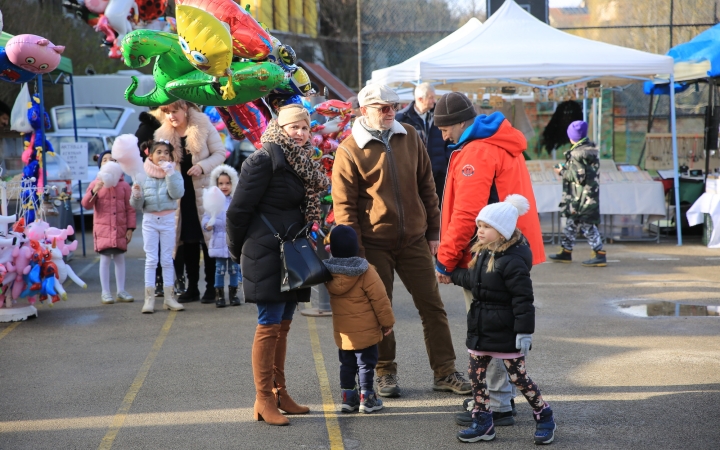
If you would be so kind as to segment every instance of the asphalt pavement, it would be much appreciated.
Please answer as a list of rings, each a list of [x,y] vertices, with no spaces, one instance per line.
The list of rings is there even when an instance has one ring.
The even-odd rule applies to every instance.
[[[85,290],[73,284],[67,286],[69,300],[51,306],[38,306],[40,316],[22,323],[0,323],[0,449],[358,449],[533,448],[534,423],[529,405],[519,395],[517,425],[498,428],[495,441],[464,445],[456,440],[453,418],[464,396],[431,391],[432,376],[425,351],[420,320],[407,291],[397,279],[394,302],[401,398],[385,400],[385,410],[368,415],[340,413],[339,367],[330,318],[308,318],[296,312],[291,331],[287,360],[288,389],[299,403],[310,405],[311,414],[291,417],[289,427],[275,427],[252,421],[254,390],[251,365],[251,348],[256,322],[256,307],[250,304],[222,309],[193,302],[177,313],[160,310],[151,315],[141,315],[144,257],[138,232],[127,255],[127,290],[136,297],[136,302],[101,305],[97,261],[88,237],[88,257],[76,256],[71,264],[89,286]],[[720,306],[720,251],[707,249],[691,238],[680,248],[672,242],[607,245],[609,267],[595,268],[547,263],[532,268],[536,302],[536,331],[526,367],[555,411],[558,428],[552,448],[577,449],[720,449],[720,316],[652,316],[656,314],[716,314]],[[451,326],[458,370],[466,372],[468,357],[464,346],[465,310],[460,287],[440,286]],[[578,260],[590,254],[581,241],[575,253]]]

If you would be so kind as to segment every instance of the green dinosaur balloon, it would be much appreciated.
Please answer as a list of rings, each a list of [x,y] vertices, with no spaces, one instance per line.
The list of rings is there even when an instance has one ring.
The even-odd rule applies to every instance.
[[[206,106],[228,106],[247,103],[265,96],[278,86],[286,81],[286,75],[280,66],[271,62],[258,62],[245,61],[232,63],[231,67],[232,73],[232,85],[236,95],[233,99],[224,100],[220,88],[227,83],[227,76],[216,79],[211,76],[196,70],[167,83],[166,89],[172,96]]]
[[[138,79],[133,75],[131,83],[125,93],[125,97],[128,102],[138,106],[161,106],[175,102],[177,98],[169,94],[165,87],[167,83],[197,70],[189,63],[180,46],[177,35],[165,32],[143,29],[130,32],[123,39],[121,43],[124,63],[131,68],[137,68],[145,66],[156,57],[153,73],[156,86],[149,94],[142,96],[134,95],[138,85]]]

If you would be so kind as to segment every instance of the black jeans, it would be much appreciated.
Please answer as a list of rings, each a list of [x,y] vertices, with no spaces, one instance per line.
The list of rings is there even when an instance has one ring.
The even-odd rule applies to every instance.
[[[183,243],[178,250],[178,254],[182,254],[184,262],[185,269],[187,273],[187,290],[191,292],[199,287],[200,276],[199,271],[200,255],[201,249],[203,255],[206,286],[211,292],[214,292],[215,276],[215,259],[209,256],[205,242],[199,243]]]
[[[345,350],[339,349],[340,371],[340,383],[341,389],[354,389],[356,376],[359,375],[359,384],[362,391],[373,391],[374,369],[378,361],[378,345],[373,346],[360,350]]]

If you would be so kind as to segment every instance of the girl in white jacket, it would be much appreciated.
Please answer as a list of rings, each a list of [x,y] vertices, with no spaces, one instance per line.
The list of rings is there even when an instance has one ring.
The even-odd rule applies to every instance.
[[[226,213],[232,199],[233,193],[238,183],[238,175],[236,170],[230,166],[223,164],[212,170],[210,177],[212,186],[217,186],[225,197],[222,206],[222,211],[215,216],[214,224],[210,225],[211,216],[208,210],[215,210],[207,202],[213,200],[204,194],[203,199],[205,210],[201,225],[205,229],[213,233],[208,245],[208,254],[215,259],[215,277],[216,307],[221,308],[226,306],[224,291],[224,283],[225,273],[229,273],[229,302],[231,306],[237,306],[241,304],[240,300],[237,295],[238,285],[242,280],[239,265],[231,260],[226,239]]]
[[[137,182],[133,185],[130,203],[135,209],[142,209],[143,213],[142,231],[145,255],[145,301],[142,309],[142,313],[153,313],[155,298],[155,271],[157,266],[159,251],[163,275],[164,308],[176,311],[184,310],[183,306],[172,297],[174,274],[172,255],[175,244],[176,231],[175,226],[175,212],[178,206],[178,201],[184,194],[184,187],[181,175],[175,171],[175,163],[173,157],[173,146],[167,141],[152,141],[142,145],[148,156],[144,164],[147,177],[141,184]]]

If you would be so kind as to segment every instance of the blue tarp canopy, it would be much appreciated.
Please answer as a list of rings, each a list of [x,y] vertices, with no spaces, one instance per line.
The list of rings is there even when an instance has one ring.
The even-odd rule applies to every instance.
[[[692,81],[720,76],[720,23],[701,33],[690,41],[674,47],[666,53],[675,60],[675,92],[681,92],[688,88]],[[655,83],[645,82],[643,91],[647,94],[665,95],[669,94],[669,83],[659,84],[657,78]]]

